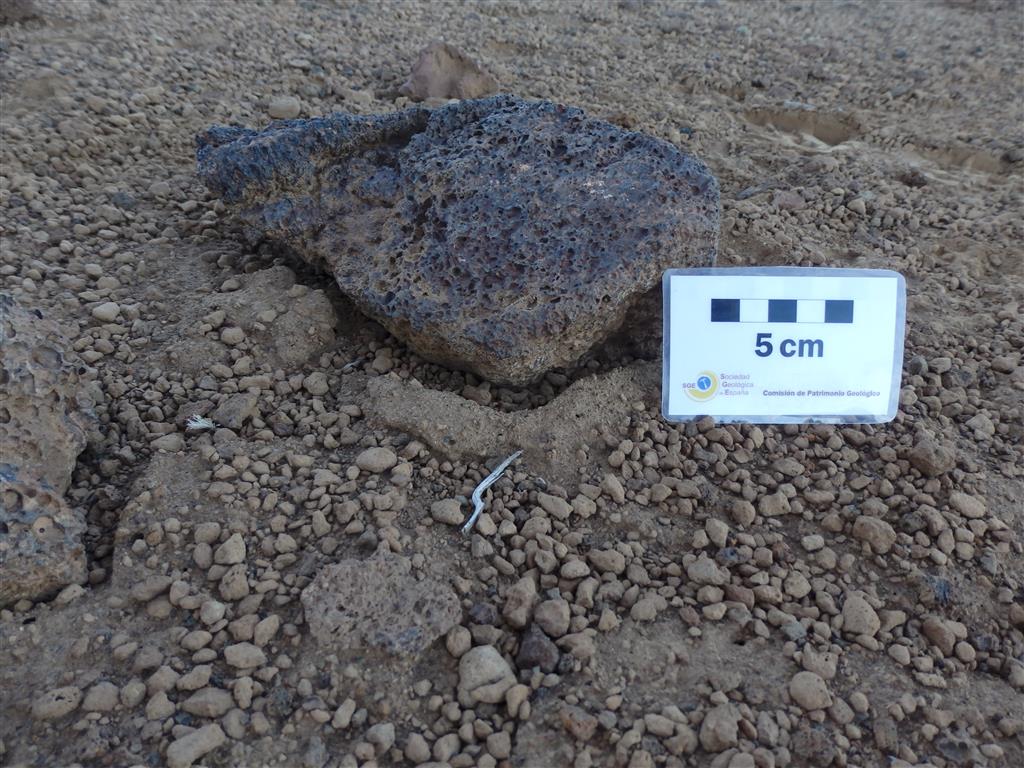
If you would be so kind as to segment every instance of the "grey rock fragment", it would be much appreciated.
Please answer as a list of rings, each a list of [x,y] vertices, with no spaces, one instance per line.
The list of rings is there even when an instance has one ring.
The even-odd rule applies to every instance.
[[[396,656],[414,657],[458,623],[461,616],[461,608],[458,598],[448,586],[428,578],[419,579],[413,574],[410,560],[381,549],[368,560],[348,559],[322,569],[302,594],[302,601],[311,632],[321,645],[343,651],[377,651]]]

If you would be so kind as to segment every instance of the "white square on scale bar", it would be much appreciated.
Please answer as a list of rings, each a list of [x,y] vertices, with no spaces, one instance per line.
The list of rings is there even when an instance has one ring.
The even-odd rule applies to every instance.
[[[740,322],[767,322],[769,310],[769,303],[767,299],[744,299],[740,301]]]
[[[797,323],[825,323],[825,310],[826,304],[825,300],[801,300],[797,302]]]

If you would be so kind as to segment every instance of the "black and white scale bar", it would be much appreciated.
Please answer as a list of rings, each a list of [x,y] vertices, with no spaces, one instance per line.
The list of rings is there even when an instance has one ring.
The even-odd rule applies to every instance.
[[[760,299],[711,299],[711,322],[748,323],[816,323],[849,324],[853,322],[854,312],[854,300]]]

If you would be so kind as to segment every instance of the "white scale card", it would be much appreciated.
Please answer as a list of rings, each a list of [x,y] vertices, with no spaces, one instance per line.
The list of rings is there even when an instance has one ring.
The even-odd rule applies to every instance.
[[[898,406],[903,355],[906,302],[905,280],[901,274],[887,270],[770,267],[668,270],[664,275],[663,414],[670,421],[683,421],[710,415],[723,422],[780,423],[881,423],[894,419]]]

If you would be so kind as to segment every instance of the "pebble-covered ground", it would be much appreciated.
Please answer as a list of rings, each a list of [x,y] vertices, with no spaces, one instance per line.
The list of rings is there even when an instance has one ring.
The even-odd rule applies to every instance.
[[[68,500],[87,514],[88,581],[47,602],[18,601],[0,612],[0,764],[15,766],[557,766],[940,766],[1024,766],[1024,340],[1022,8],[1019,2],[412,2],[35,0],[41,17],[0,27],[0,273],[5,294],[62,322],[99,399],[100,434],[79,458]],[[906,274],[909,293],[907,350],[898,418],[886,426],[669,425],[659,417],[659,361],[611,347],[529,389],[507,389],[425,363],[351,308],[324,276],[241,241],[231,218],[194,177],[193,136],[213,123],[267,124],[273,113],[388,112],[408,103],[398,92],[420,48],[437,37],[459,46],[519,96],[552,99],[671,141],[704,159],[722,183],[721,265],[883,266]],[[525,453],[495,486],[474,535],[459,534],[473,488],[503,456],[502,429]],[[192,414],[211,417],[216,429],[187,430]]]

